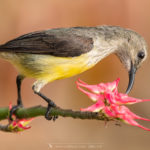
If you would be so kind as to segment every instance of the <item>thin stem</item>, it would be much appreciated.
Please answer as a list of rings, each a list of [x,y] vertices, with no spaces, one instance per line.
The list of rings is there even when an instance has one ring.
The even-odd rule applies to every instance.
[[[54,107],[56,108],[52,108],[50,114],[48,115],[53,116],[70,117],[74,118],[75,119],[89,119],[102,120],[107,121],[114,120],[109,118],[108,118],[102,113],[88,112],[74,111],[70,109],[63,109],[59,107]],[[45,116],[45,114],[47,110],[47,108],[40,105],[38,106],[36,106],[28,108],[19,108],[16,112],[15,114],[18,119],[25,118],[31,118],[41,116]],[[7,107],[3,108],[0,108],[0,120],[8,119],[9,113],[9,108]],[[8,127],[8,125],[0,125],[0,130],[2,131],[11,132]]]

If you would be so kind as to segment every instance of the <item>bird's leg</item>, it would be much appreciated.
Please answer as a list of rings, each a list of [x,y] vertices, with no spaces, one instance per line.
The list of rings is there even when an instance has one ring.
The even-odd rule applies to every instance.
[[[23,107],[23,105],[21,95],[21,85],[22,81],[24,78],[24,76],[20,75],[18,75],[16,79],[17,89],[17,105],[13,106],[10,111],[9,118],[11,121],[12,119],[13,121],[12,116],[18,108]]]
[[[48,98],[40,92],[40,89],[46,84],[43,82],[37,81],[33,86],[32,88],[35,94],[39,95],[39,96],[45,100],[48,104],[47,110],[45,116],[45,117],[47,120],[51,120],[55,121],[58,117],[59,116],[51,116],[49,115],[51,110],[51,108],[56,107],[56,105],[52,100]]]
[[[46,97],[46,96],[39,92],[36,92],[34,93],[38,95],[45,100],[48,104],[47,110],[45,116],[46,119],[49,120],[53,119],[54,121],[59,117],[57,116],[53,116],[53,117],[49,115],[50,112],[52,107],[56,107],[56,104],[50,99]]]

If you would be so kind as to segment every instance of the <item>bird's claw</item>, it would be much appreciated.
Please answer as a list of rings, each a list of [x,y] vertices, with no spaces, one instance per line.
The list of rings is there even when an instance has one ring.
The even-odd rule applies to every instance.
[[[51,116],[51,114],[50,116],[51,108],[57,107],[56,106],[53,102],[53,105],[49,104],[48,105],[47,110],[45,116],[45,117],[47,120],[51,120],[55,121],[58,117],[57,115]]]
[[[13,117],[12,117],[14,113],[15,115],[16,110],[23,107],[23,105],[16,105],[14,106],[10,109],[9,118],[10,121],[13,121]]]

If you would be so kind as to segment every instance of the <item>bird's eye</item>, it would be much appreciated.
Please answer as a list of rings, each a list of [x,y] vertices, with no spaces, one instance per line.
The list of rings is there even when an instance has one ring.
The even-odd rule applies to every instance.
[[[143,59],[145,57],[145,53],[141,51],[141,52],[138,53],[138,57],[141,59]]]

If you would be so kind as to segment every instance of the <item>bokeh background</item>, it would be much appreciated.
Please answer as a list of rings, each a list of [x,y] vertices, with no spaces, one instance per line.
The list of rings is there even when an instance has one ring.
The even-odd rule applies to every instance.
[[[0,42],[1,44],[18,36],[33,31],[59,27],[85,26],[110,25],[117,25],[132,29],[143,35],[150,47],[150,0],[77,0],[0,0]],[[34,150],[63,149],[86,149],[87,144],[89,144],[91,149],[101,149],[110,150],[120,149],[124,150],[128,149],[135,150],[149,150],[150,142],[150,132],[121,123],[121,127],[116,126],[114,122],[109,122],[106,127],[103,121],[79,120],[68,118],[64,118],[60,117],[56,122],[47,121],[42,117],[37,117],[32,123],[32,127],[30,130],[16,134],[0,132],[0,149],[7,150],[18,150],[20,149],[25,150],[30,149]],[[88,83],[95,84],[101,82],[113,81],[118,77],[122,78],[119,85],[120,92],[124,92],[127,86],[128,78],[128,74],[116,56],[111,55],[98,64],[92,69],[72,78],[56,81],[47,85],[42,91],[46,95],[54,100],[56,104],[64,108],[71,108],[78,111],[80,107],[85,107],[91,104],[90,100],[76,88],[75,81],[80,78]],[[16,87],[15,80],[17,72],[13,66],[7,62],[1,59],[0,62],[0,107],[8,106],[10,100],[14,105],[16,102]],[[135,84],[130,96],[146,99],[150,98],[150,91],[149,87],[150,81],[150,57],[139,70],[137,73]],[[35,106],[40,104],[47,105],[39,97],[33,94],[31,87],[34,81],[33,79],[25,79],[23,83],[23,88],[22,93],[25,107]],[[130,107],[134,112],[144,117],[150,118],[150,102],[135,105]],[[150,123],[139,122],[150,128]]]

